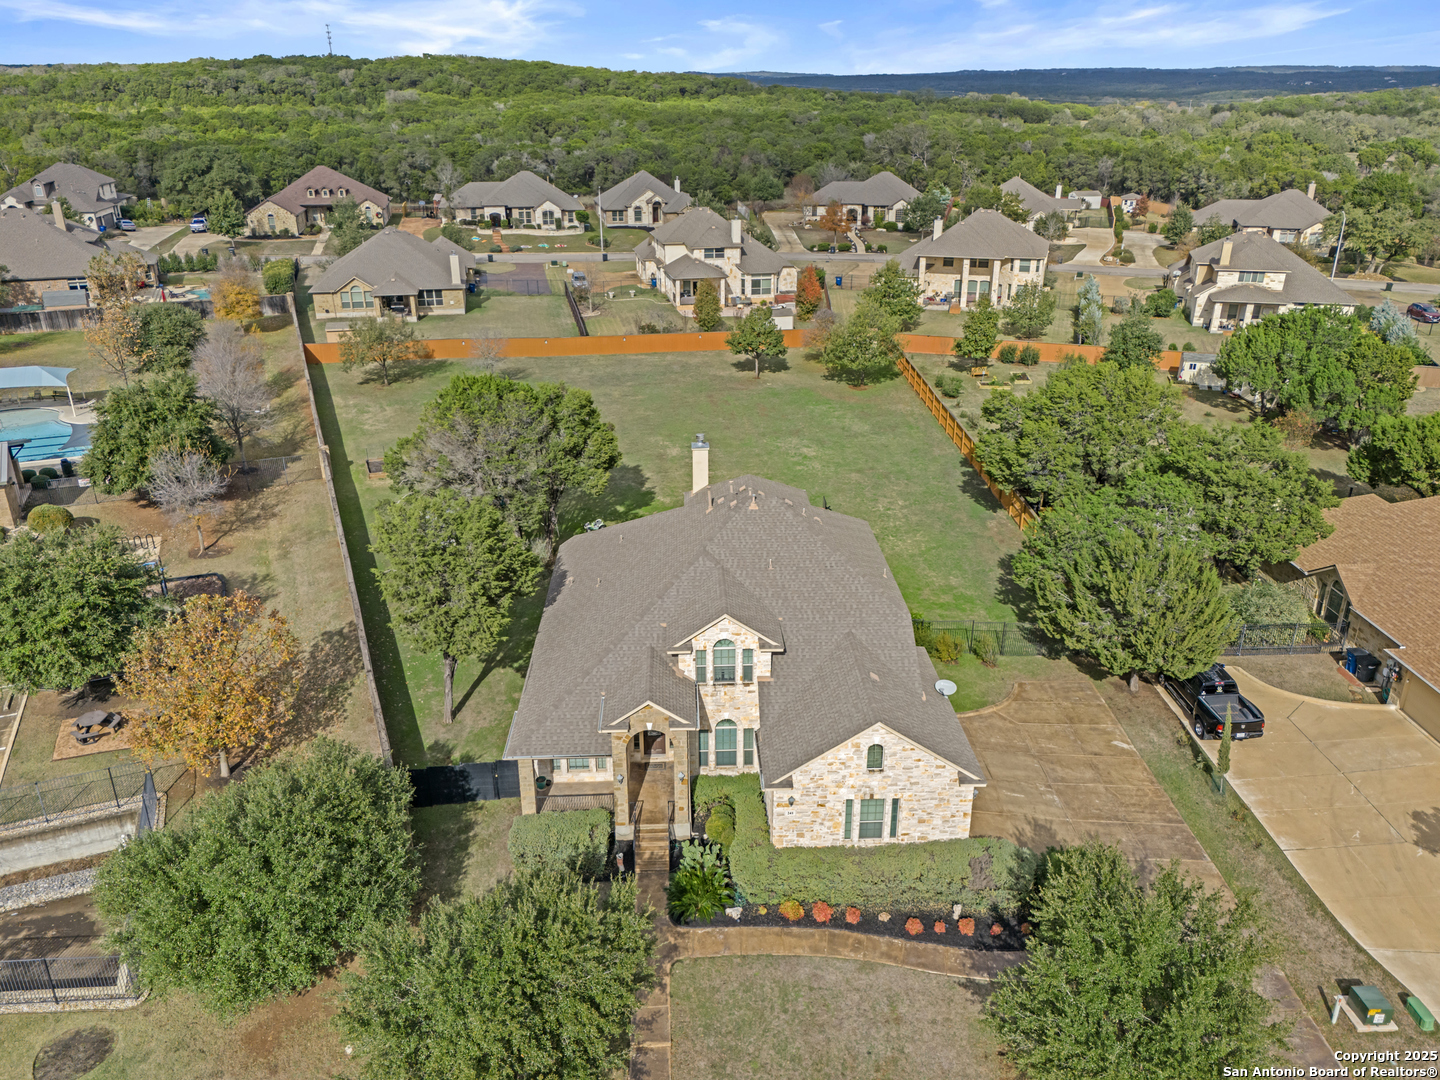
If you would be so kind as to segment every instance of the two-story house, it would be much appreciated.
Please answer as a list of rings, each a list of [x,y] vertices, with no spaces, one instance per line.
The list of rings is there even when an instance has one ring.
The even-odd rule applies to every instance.
[[[573,537],[561,545],[524,686],[503,757],[519,762],[523,813],[567,807],[567,795],[597,796],[613,804],[618,838],[629,839],[636,824],[673,823],[678,838],[690,834],[692,785],[697,775],[758,774],[775,846],[872,845],[968,837],[973,795],[986,779],[924,650],[915,646],[910,614],[870,527],[862,520],[812,506],[805,492],[752,474],[710,484],[707,442],[699,435],[692,445],[692,490],[682,507]]]
[[[643,283],[661,290],[684,315],[691,312],[699,282],[709,279],[716,285],[723,307],[734,308],[757,302],[774,303],[792,300],[797,284],[797,270],[782,257],[744,233],[740,219],[726,219],[705,207],[689,209],[674,220],[655,228],[635,249],[636,271]]]
[[[1207,328],[1213,333],[1237,329],[1269,315],[1309,305],[1332,305],[1347,313],[1354,313],[1354,300],[1321,273],[1283,245],[1262,233],[1239,233],[1190,251],[1175,287],[1191,325]]]
[[[1230,199],[1216,201],[1194,212],[1194,219],[1197,224],[1209,221],[1212,217],[1239,232],[1264,234],[1281,243],[1303,243],[1314,246],[1322,243],[1325,220],[1332,216],[1331,212],[1314,200],[1316,184],[1312,181],[1303,195],[1298,189],[1288,189],[1262,199]]]
[[[806,219],[813,220],[823,215],[831,202],[839,202],[844,219],[863,226],[878,225],[886,221],[899,221],[908,207],[921,194],[918,190],[889,171],[883,171],[863,181],[848,180],[834,181],[821,187],[805,202],[804,211]]]
[[[643,170],[600,193],[597,208],[605,226],[611,227],[634,226],[653,227],[673,220],[691,206],[692,197],[680,190],[680,181],[678,175],[672,187]]]
[[[156,284],[158,257],[154,252],[133,248],[120,233],[102,234],[65,219],[57,202],[48,212],[38,212],[15,206],[0,207],[0,263],[6,267],[4,278],[11,306],[42,306],[48,308],[89,306],[88,272],[91,259],[104,253],[137,255],[144,267],[144,280],[133,283],[140,287]]]
[[[944,298],[971,308],[984,296],[988,296],[992,304],[1003,307],[1023,284],[1044,284],[1050,244],[1025,226],[1013,221],[996,210],[976,210],[964,220],[946,231],[940,218],[935,219],[930,237],[910,247],[900,260],[903,268],[914,271],[921,287],[921,300]]]
[[[551,230],[578,228],[576,213],[582,209],[581,202],[528,170],[519,172],[503,181],[478,181],[469,183],[456,190],[450,200],[458,221],[472,221],[498,228],[504,225],[515,228]]]
[[[135,196],[119,192],[114,178],[75,164],[62,162],[53,165],[0,196],[0,205],[31,209],[42,213],[63,197],[86,227],[98,231],[116,230],[121,216],[120,205],[133,201]]]
[[[393,227],[386,227],[349,253],[339,258],[309,287],[317,317],[399,315],[411,320],[430,315],[464,315],[467,283],[474,269],[475,255],[441,236],[431,242]]]
[[[265,199],[246,214],[248,236],[300,235],[311,225],[325,225],[327,212],[341,199],[350,199],[356,203],[364,220],[372,224],[385,225],[391,213],[389,196],[325,166],[317,166],[278,192]]]
[[[1057,185],[1053,196],[1047,194],[1017,175],[1001,184],[1001,191],[1018,197],[1027,212],[1026,226],[1032,229],[1037,219],[1050,213],[1058,211],[1070,218],[1087,208],[1087,202],[1073,194],[1068,198],[1063,196],[1063,185]]]

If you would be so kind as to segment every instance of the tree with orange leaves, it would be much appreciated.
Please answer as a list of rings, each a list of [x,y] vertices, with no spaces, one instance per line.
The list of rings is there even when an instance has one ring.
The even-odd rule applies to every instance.
[[[818,271],[814,265],[809,265],[800,273],[797,288],[797,316],[803,320],[811,318],[823,302],[824,294]]]
[[[218,756],[220,776],[229,776],[229,748],[268,747],[277,731],[291,716],[301,669],[298,641],[279,611],[264,612],[259,600],[240,591],[231,597],[205,595],[193,597],[162,626],[142,632],[117,684],[119,693],[137,699],[143,708],[125,718],[133,727],[131,743],[145,760],[180,755],[188,765],[208,774],[210,761]]]
[[[845,218],[839,200],[832,200],[817,223],[820,228],[832,231],[832,243],[838,240],[838,233],[847,230],[849,226]]]

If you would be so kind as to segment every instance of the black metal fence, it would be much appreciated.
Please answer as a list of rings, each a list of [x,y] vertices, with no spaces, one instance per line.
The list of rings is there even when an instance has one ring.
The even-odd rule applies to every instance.
[[[577,327],[579,336],[589,336],[589,331],[581,312],[575,295],[569,284],[565,282],[564,293],[570,311]]]
[[[142,763],[137,763],[61,776],[29,785],[0,788],[0,832],[38,822],[47,822],[87,812],[109,804],[117,808],[138,799],[141,805],[140,833],[154,827],[158,823],[157,792],[154,775]],[[164,781],[186,770],[183,764],[161,766],[163,787]]]
[[[96,957],[71,956],[0,961],[0,1004],[64,1004],[77,1002],[137,1000],[143,992],[118,955]]]
[[[229,490],[258,491],[279,484],[285,485],[323,479],[318,457],[314,455],[292,455],[281,457],[271,457],[244,462],[232,461],[221,467],[221,473],[227,477]],[[69,507],[79,504],[100,504],[118,501],[137,501],[141,495],[133,490],[105,495],[93,485],[75,478],[62,478],[50,481],[46,488],[32,491],[27,506],[45,503]]]
[[[412,805],[417,808],[480,801],[489,801],[520,796],[518,761],[494,761],[408,770],[414,793]]]
[[[1045,655],[1052,647],[1052,643],[1037,626],[1028,624],[972,620],[945,621],[941,620],[928,620],[912,616],[916,643],[926,647],[931,655],[945,662],[953,662],[962,655],[971,651],[978,636],[988,634],[995,643],[997,655],[1020,656]]]
[[[541,794],[537,796],[537,812],[553,812],[577,810],[606,809],[613,812],[615,805],[615,795],[606,793],[563,795],[553,795]]]
[[[1235,638],[1221,653],[1227,656],[1262,655],[1281,655],[1317,653],[1339,649],[1345,644],[1343,628],[1332,627],[1322,622],[1287,624],[1248,624],[1241,626]]]
[[[513,272],[508,274],[491,274],[482,272],[479,283],[480,287],[489,291],[521,295],[551,295],[552,291],[548,279]]]

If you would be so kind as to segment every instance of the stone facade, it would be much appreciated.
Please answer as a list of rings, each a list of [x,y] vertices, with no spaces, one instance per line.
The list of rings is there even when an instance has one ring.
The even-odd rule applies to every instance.
[[[758,771],[754,752],[750,764],[745,764],[744,742],[746,729],[760,730],[758,681],[769,681],[771,674],[771,653],[761,649],[774,647],[760,641],[758,634],[734,620],[726,617],[692,638],[692,653],[679,656],[680,673],[694,680],[696,672],[695,650],[705,649],[707,661],[706,682],[700,687],[708,722],[708,762],[703,767],[698,764],[698,739],[694,766],[704,775],[729,775]],[[736,765],[722,767],[715,764],[714,726],[725,719],[733,720],[737,726]],[[715,643],[723,639],[734,641],[736,651],[736,681],[732,683],[714,683],[713,651]],[[754,659],[753,679],[748,683],[743,680],[743,657],[745,648],[752,650]]]
[[[791,777],[792,789],[768,789],[765,793],[772,842],[778,847],[847,845],[860,846],[967,838],[970,832],[974,787],[958,769],[883,726],[878,724],[796,770]],[[882,800],[883,815],[879,838],[859,839],[862,799]],[[867,769],[868,748],[877,743],[884,749],[882,769]],[[850,840],[844,837],[847,800],[853,800]],[[899,819],[892,839],[893,800],[899,798]]]
[[[305,207],[300,216],[267,199],[246,214],[248,236],[279,235],[287,231],[293,235],[301,235],[310,224],[324,225],[327,206]],[[385,225],[387,209],[368,199],[356,202],[366,223]]]
[[[987,259],[949,258],[927,256],[920,259],[917,269],[922,295],[953,296],[967,307],[975,305],[980,294],[988,294],[992,303],[999,308],[1008,304],[1015,290],[1025,284],[1044,284],[1047,258],[1021,258]]]
[[[388,310],[381,307],[381,297],[374,294],[369,284],[356,277],[335,293],[312,293],[316,318],[374,316],[389,314]],[[420,304],[417,297],[412,295],[404,298],[408,308],[407,316],[412,320],[423,315],[464,315],[466,288],[461,285],[439,290],[441,303],[437,305]],[[363,306],[346,306],[345,301],[353,295],[352,290],[357,285],[362,291]]]

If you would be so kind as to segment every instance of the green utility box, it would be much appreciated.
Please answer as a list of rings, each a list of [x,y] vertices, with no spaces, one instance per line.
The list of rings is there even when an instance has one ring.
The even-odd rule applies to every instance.
[[[1391,1022],[1393,1018],[1393,1007],[1380,990],[1373,986],[1353,986],[1349,992],[1349,1000],[1351,1007],[1364,1022],[1372,1026],[1382,1026]]]
[[[1431,1032],[1435,1031],[1435,1020],[1434,1016],[1421,1000],[1413,995],[1409,995],[1406,1000],[1406,1009],[1422,1031]]]

